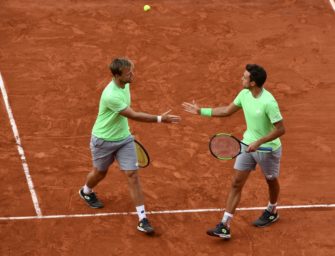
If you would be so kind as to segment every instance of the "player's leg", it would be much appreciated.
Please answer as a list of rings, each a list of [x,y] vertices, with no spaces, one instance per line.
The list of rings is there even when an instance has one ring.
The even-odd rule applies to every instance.
[[[100,181],[104,179],[107,173],[109,166],[113,163],[114,159],[113,146],[113,142],[108,142],[98,138],[92,135],[90,146],[92,156],[93,160],[93,168],[86,177],[86,181],[84,186],[79,190],[79,194],[82,199],[92,208],[103,208],[103,203],[98,199],[96,195],[93,191],[93,189]]]
[[[266,179],[268,185],[269,195],[269,203],[275,205],[273,204],[277,204],[280,192],[280,185],[278,177],[270,180]]]
[[[279,215],[277,211],[277,204],[280,192],[280,186],[278,176],[279,176],[281,153],[281,148],[280,148],[271,153],[260,153],[262,152],[256,153],[257,160],[262,170],[268,185],[269,197],[269,201],[267,206],[260,217],[252,224],[258,227],[262,227],[267,226],[273,223],[279,219]]]
[[[235,170],[235,174],[231,187],[227,200],[226,207],[226,212],[233,214],[234,214],[239,202],[240,202],[242,190],[249,176],[250,172],[250,170],[243,171]]]
[[[123,144],[116,153],[116,158],[119,164],[121,169],[126,175],[128,181],[128,185],[131,197],[134,203],[138,215],[139,221],[137,228],[140,231],[144,232],[151,235],[154,231],[153,227],[150,224],[146,216],[145,208],[144,203],[144,198],[140,182],[139,173],[138,175],[137,158],[135,148],[134,140],[132,136],[129,136],[123,143]]]
[[[124,174],[125,173],[127,177],[128,185],[131,197],[135,205],[135,206],[139,206],[144,205],[144,198],[141,187],[139,175],[137,170],[124,170]],[[141,219],[146,216],[139,216],[140,220]]]
[[[237,157],[234,168],[235,168],[235,174],[232,183],[230,191],[227,198],[226,209],[223,216],[221,221],[215,228],[207,230],[207,234],[212,236],[216,236],[221,238],[228,239],[231,237],[230,230],[230,224],[233,218],[233,216],[241,198],[242,190],[248,178],[251,171],[255,169],[256,163],[252,156],[247,153],[243,153]]]
[[[90,193],[93,188],[102,180],[104,179],[107,173],[107,170],[103,170],[101,171],[99,170],[95,167],[93,167],[93,168],[88,174],[86,178],[86,181],[85,186],[89,187],[87,188],[88,189],[83,191],[86,193]]]

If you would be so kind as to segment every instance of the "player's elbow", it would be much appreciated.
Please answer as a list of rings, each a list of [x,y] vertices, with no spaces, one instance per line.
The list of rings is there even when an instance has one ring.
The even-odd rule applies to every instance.
[[[284,126],[280,127],[278,130],[280,135],[278,136],[283,136],[286,132],[286,130]]]

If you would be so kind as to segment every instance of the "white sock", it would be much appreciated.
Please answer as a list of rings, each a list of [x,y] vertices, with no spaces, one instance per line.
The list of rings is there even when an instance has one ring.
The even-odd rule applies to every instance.
[[[144,205],[140,205],[142,206],[136,206],[136,210],[140,221],[144,218],[146,218],[145,208]]]
[[[85,184],[83,188],[83,192],[86,194],[88,194],[92,193],[92,189],[90,188]]]
[[[226,212],[225,211],[222,219],[222,223],[226,225],[228,227],[230,227],[230,223],[233,217],[233,214]]]
[[[267,208],[267,212],[268,211],[271,213],[276,213],[277,203],[273,204],[272,205],[269,201]]]

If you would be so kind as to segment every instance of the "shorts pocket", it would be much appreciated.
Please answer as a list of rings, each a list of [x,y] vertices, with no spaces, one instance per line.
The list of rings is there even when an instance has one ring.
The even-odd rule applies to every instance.
[[[105,140],[96,137],[92,137],[92,144],[95,148],[99,148],[103,145],[104,141]]]

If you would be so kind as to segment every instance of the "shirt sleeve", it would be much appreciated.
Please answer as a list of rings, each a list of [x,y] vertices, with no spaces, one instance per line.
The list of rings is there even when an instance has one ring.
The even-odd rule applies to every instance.
[[[110,109],[115,112],[119,112],[127,108],[128,106],[124,99],[123,99],[119,97],[111,97],[106,100],[106,106]]]
[[[239,93],[234,100],[233,103],[237,106],[242,108],[242,98],[244,94],[244,90],[240,91]]]
[[[283,118],[280,112],[280,110],[278,104],[275,100],[271,100],[273,101],[270,101],[268,105],[267,104],[266,112],[271,122],[271,123],[275,123],[281,121]]]

